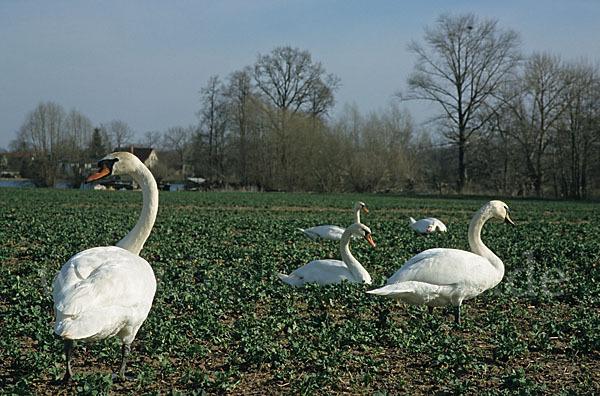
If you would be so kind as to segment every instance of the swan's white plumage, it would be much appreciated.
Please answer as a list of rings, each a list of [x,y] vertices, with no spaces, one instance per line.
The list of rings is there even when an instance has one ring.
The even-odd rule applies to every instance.
[[[488,248],[481,242],[480,235],[484,223],[491,217],[501,218],[514,225],[510,219],[507,205],[500,201],[490,201],[477,212],[470,223],[469,232],[469,242],[472,252],[455,249],[436,248],[424,251],[411,258],[395,273],[387,280],[386,285],[380,288],[368,291],[370,293],[399,299],[410,304],[420,304],[432,307],[436,306],[453,305],[459,308],[463,301],[474,297],[498,284],[504,276],[504,266],[501,260]]]
[[[341,240],[343,234],[346,228],[334,225],[321,225],[304,229],[300,228],[298,229],[312,239],[324,239],[337,241]],[[354,223],[360,223],[360,211],[363,210],[368,213],[368,210],[363,202],[358,201],[354,204],[353,208],[354,214]],[[353,237],[357,238],[356,236]]]
[[[337,241],[339,241],[345,229],[341,227],[334,225],[320,225],[322,226],[317,226],[306,229],[299,228],[299,230],[303,232],[312,239],[319,239],[319,238]]]
[[[433,233],[437,231],[446,232],[447,228],[443,222],[436,218],[425,218],[417,221],[411,217],[409,219],[411,227],[416,231],[420,233]]]
[[[296,287],[300,287],[309,282],[314,282],[320,285],[325,285],[333,283],[339,283],[345,280],[350,282],[357,283],[357,281],[344,262],[340,260],[327,259],[323,260],[314,260],[297,269],[288,275],[284,274],[278,274],[279,278],[283,281]],[[371,284],[370,281],[365,283]]]
[[[278,276],[282,281],[296,287],[302,287],[306,283],[311,282],[315,282],[320,285],[325,285],[333,283],[339,283],[345,280],[354,283],[371,283],[371,277],[364,267],[351,254],[349,248],[349,241],[351,236],[364,237],[374,246],[370,236],[371,232],[367,226],[356,222],[345,230],[340,241],[340,252],[342,257],[342,261],[329,259],[319,260],[315,260],[308,263],[297,269],[288,275],[280,273]]]
[[[141,325],[148,315],[156,288],[156,281],[152,269],[146,260],[122,248],[114,246],[91,248],[75,255],[65,264],[56,279],[53,296],[55,302],[54,307],[56,319],[54,330],[59,336],[70,339],[92,341],[118,335],[126,343],[131,343]]]

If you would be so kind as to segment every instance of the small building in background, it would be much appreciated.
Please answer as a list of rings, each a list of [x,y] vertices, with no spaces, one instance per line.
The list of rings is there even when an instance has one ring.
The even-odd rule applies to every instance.
[[[132,146],[119,148],[115,149],[115,151],[122,151],[129,152],[135,155],[150,169],[158,163],[158,157],[155,148],[136,147],[132,145]]]

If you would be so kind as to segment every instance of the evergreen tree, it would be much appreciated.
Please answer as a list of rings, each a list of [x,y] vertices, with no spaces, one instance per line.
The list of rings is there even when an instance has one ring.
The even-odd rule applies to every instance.
[[[106,155],[106,149],[103,143],[102,139],[101,130],[98,128],[94,128],[92,138],[88,149],[88,153],[89,159],[94,160],[98,160]]]

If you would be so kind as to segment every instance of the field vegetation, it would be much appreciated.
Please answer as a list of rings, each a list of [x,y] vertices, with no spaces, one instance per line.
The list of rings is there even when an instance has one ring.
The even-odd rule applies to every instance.
[[[440,198],[358,194],[224,193],[161,192],[158,219],[141,255],[151,263],[159,283],[153,306],[134,343],[127,373],[137,381],[121,382],[110,377],[118,369],[120,350],[118,339],[76,344],[73,360],[74,379],[68,386],[60,383],[65,368],[61,340],[53,333],[52,286],[59,269],[74,254],[89,247],[115,244],[135,223],[142,203],[139,191],[68,191],[37,189],[0,189],[0,229],[0,395],[199,395],[210,394],[257,395],[394,394],[572,395],[600,393],[600,207],[599,203],[505,199],[518,226],[512,228],[493,220],[484,227],[482,240],[506,263],[505,279],[495,288],[463,305],[463,325],[454,325],[451,309],[436,309],[432,316],[423,308],[365,294],[366,290],[379,286],[411,256],[432,246],[468,249],[467,228],[472,215],[489,197]],[[373,286],[342,284],[296,290],[277,280],[277,272],[288,272],[313,259],[339,256],[336,242],[314,242],[296,229],[321,224],[349,225],[352,220],[351,206],[358,198],[366,203],[370,211],[362,221],[372,229],[375,248],[361,240],[351,242],[351,251],[373,276]],[[448,225],[448,233],[426,236],[417,235],[408,226],[408,217],[436,216]]]

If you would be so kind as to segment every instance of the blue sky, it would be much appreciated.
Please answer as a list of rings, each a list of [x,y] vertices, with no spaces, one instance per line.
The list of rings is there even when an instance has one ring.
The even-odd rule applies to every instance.
[[[596,65],[600,60],[600,0],[545,1],[541,0],[468,1],[434,0],[357,1],[351,0],[258,0],[173,1],[0,0],[0,147],[7,147],[26,117],[40,102],[54,101],[68,111],[74,108],[89,117],[95,126],[116,119],[126,122],[140,137],[148,130],[164,131],[171,126],[196,124],[200,102],[199,90],[205,86],[210,76],[217,75],[223,80],[232,72],[254,63],[258,54],[266,54],[277,46],[287,45],[310,51],[313,61],[322,63],[326,71],[341,78],[342,86],[337,93],[334,114],[339,113],[345,104],[356,104],[363,113],[384,109],[396,91],[406,88],[406,80],[413,67],[415,57],[405,49],[411,40],[421,40],[425,26],[433,26],[437,17],[444,12],[455,14],[470,12],[481,18],[498,20],[500,28],[517,30],[522,40],[524,53],[547,51],[566,60],[586,59]],[[420,122],[436,111],[435,107],[414,103],[407,106],[416,122]]]

